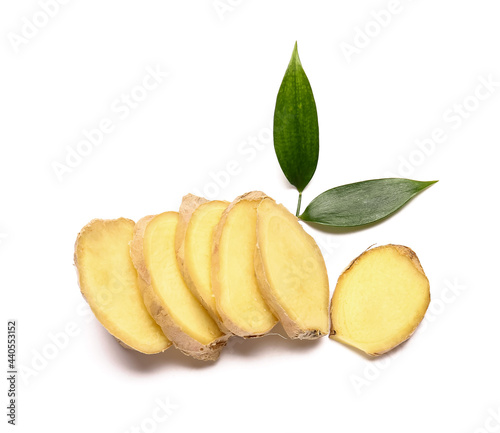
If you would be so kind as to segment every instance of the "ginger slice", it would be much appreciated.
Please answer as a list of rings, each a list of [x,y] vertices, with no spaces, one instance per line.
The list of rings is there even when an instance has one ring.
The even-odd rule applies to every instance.
[[[316,339],[329,333],[329,286],[326,266],[320,250],[313,238],[307,234],[294,215],[289,212],[284,206],[276,204],[274,200],[267,198],[261,201],[257,209],[257,245],[255,257],[255,271],[264,298],[277,316],[288,336],[294,339]]]
[[[187,285],[222,330],[222,320],[217,310],[212,288],[211,275],[212,246],[215,229],[221,218],[223,212],[228,206],[230,202],[222,201],[210,201],[188,193],[183,199],[179,211],[179,221],[176,232],[175,247],[180,270]]]
[[[254,269],[254,256],[256,245],[256,235],[257,205],[267,196],[261,192],[250,192],[239,197],[226,208],[217,227],[214,237],[212,261],[212,286],[215,297],[217,309],[223,321],[224,326],[234,334],[243,337],[254,337],[263,335],[270,331],[278,321],[262,297]]]
[[[75,260],[81,292],[95,315],[101,323],[123,346],[147,354],[159,353],[167,349],[171,343],[147,311],[139,287],[138,276],[129,254],[129,243],[132,239],[135,224],[132,220],[122,218],[113,220],[94,220],[84,227],[79,234],[75,246]]]
[[[368,250],[355,259],[339,278],[331,302],[331,338],[355,347],[373,356],[385,353],[409,338],[422,320],[430,302],[429,282],[415,253],[408,247],[397,245],[386,245]]]
[[[179,217],[177,212],[167,212],[154,216],[149,216],[140,220],[136,225],[130,251],[132,259],[141,280],[141,289],[145,304],[150,313],[174,345],[184,353],[200,360],[215,360],[219,357],[221,349],[226,343],[227,338],[186,285],[179,269],[175,253],[175,236]]]

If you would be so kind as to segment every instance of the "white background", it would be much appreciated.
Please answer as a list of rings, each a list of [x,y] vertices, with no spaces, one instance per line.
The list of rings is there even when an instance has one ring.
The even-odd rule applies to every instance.
[[[500,82],[500,6],[497,1],[401,1],[382,27],[372,15],[397,3],[385,1],[221,1],[217,12],[213,1],[68,1],[48,18],[37,1],[1,2],[0,134],[0,269],[2,332],[5,336],[7,319],[18,320],[18,368],[30,373],[18,376],[18,431],[89,432],[166,431],[308,431],[369,432],[492,432],[500,428],[492,416],[500,412],[498,240],[498,194]],[[331,233],[308,228],[323,248],[333,291],[337,277],[350,260],[372,244],[399,243],[415,249],[430,280],[433,302],[419,331],[394,353],[375,362],[328,338],[315,342],[288,341],[276,336],[240,343],[233,339],[217,363],[207,364],[190,359],[172,349],[158,356],[146,356],[122,349],[87,311],[78,289],[72,255],[75,238],[80,228],[93,218],[139,217],[178,208],[182,195],[197,191],[229,200],[242,193],[259,188],[295,211],[297,195],[283,177],[268,136],[276,95],[296,40],[302,62],[314,89],[319,114],[321,149],[317,173],[304,193],[303,206],[323,190],[346,183],[392,175],[439,182],[383,223],[358,231]],[[53,162],[64,164],[67,153],[106,118],[115,126],[93,150],[59,180]],[[150,68],[169,73],[156,88],[144,93],[139,89]],[[133,94],[143,99],[131,112],[119,111],[121,94]],[[427,143],[426,155],[415,141],[430,138],[437,128],[441,143]],[[157,399],[168,400],[174,408],[160,420]],[[0,393],[6,406],[7,381],[3,379]],[[480,80],[493,83],[488,94]],[[252,141],[262,148],[252,153]],[[1,353],[6,360],[6,336]]]

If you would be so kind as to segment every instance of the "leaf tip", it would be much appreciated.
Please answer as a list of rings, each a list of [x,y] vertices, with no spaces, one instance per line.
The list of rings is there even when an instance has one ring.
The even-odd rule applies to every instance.
[[[300,64],[300,60],[298,52],[298,46],[297,41],[295,41],[294,48],[292,54],[291,60],[292,62],[294,61]]]

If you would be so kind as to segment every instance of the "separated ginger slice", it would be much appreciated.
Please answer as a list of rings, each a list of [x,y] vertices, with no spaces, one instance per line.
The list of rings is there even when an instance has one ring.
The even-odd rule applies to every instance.
[[[135,224],[132,220],[122,218],[113,220],[94,220],[84,227],[78,236],[75,246],[75,260],[81,292],[89,304],[92,311],[101,323],[123,346],[147,354],[159,353],[167,349],[171,344],[160,328],[147,311],[140,291],[138,276],[129,254],[129,244],[132,239]]]
[[[257,211],[257,247],[255,253],[255,271],[264,298],[278,317],[289,337],[295,339],[316,339],[329,333],[329,285],[326,267],[322,254],[313,238],[307,234],[294,215],[289,212],[284,206],[276,204],[274,200],[266,198],[260,202]]]
[[[215,360],[219,357],[221,349],[226,343],[227,337],[220,330],[215,322],[185,284],[178,266],[175,251],[175,237],[178,221],[178,212],[166,212],[155,216],[149,216],[140,220],[136,225],[130,251],[132,259],[141,280],[141,289],[145,304],[150,313],[174,345],[184,353],[200,360]]]
[[[352,346],[374,356],[387,352],[409,338],[422,320],[430,302],[430,293],[429,282],[415,253],[408,247],[397,245],[386,245],[368,250],[355,259],[339,278],[331,302],[331,338]]]
[[[183,199],[179,211],[179,222],[177,227],[175,247],[180,270],[187,285],[222,330],[225,330],[220,316],[217,310],[211,282],[211,272],[212,246],[215,229],[221,218],[222,214],[230,203],[225,201],[210,201],[188,193]]]
[[[226,208],[217,227],[214,238],[212,261],[212,285],[218,311],[226,328],[234,334],[243,337],[254,337],[266,334],[276,325],[277,319],[262,297],[255,274],[254,265],[254,256],[256,245],[256,235],[257,205],[267,196],[261,192],[250,192],[239,197]]]

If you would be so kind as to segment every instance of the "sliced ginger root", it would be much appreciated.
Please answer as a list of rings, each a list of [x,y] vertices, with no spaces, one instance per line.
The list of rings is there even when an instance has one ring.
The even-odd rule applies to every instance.
[[[288,336],[295,339],[315,339],[327,334],[329,330],[329,286],[326,268],[323,257],[314,239],[306,233],[298,221],[284,206],[276,204],[274,200],[265,197],[260,203],[257,209],[257,246],[255,256],[255,269],[263,297],[279,319]]]
[[[226,343],[227,338],[206,310],[186,286],[178,266],[175,251],[175,237],[178,221],[178,212],[166,212],[155,216],[149,216],[140,220],[136,225],[130,251],[131,257],[140,277],[142,294],[147,309],[174,345],[184,353],[200,360],[215,360],[219,357],[221,349]]]
[[[160,328],[149,314],[143,301],[139,287],[138,276],[129,254],[129,243],[132,239],[135,223],[129,219],[121,218],[114,220],[93,220],[79,233],[75,246],[75,264],[77,268],[80,288],[92,311],[104,327],[124,346],[146,354],[152,354],[161,352],[167,349],[171,344]]]
[[[331,338],[359,349],[373,356],[383,354],[408,339],[414,332],[424,316],[430,301],[429,282],[415,253],[407,247],[398,245],[385,245],[368,250],[355,259],[339,278],[331,302]]]
[[[212,266],[212,246],[215,229],[221,218],[222,214],[230,203],[225,201],[209,201],[203,198],[190,194],[183,198],[179,211],[179,221],[176,232],[175,247],[180,270],[188,287],[220,327],[224,330],[221,318],[217,310],[211,282]]]
[[[234,334],[243,337],[254,337],[266,334],[276,325],[277,319],[263,298],[255,275],[254,260],[256,241],[257,205],[267,196],[261,192],[250,192],[239,197],[226,208],[218,225],[214,237],[212,260],[212,286],[215,297],[217,310],[226,328]]]

